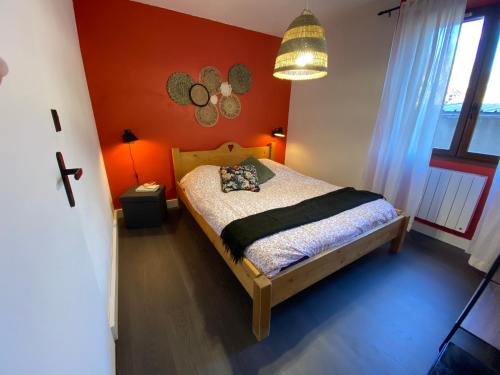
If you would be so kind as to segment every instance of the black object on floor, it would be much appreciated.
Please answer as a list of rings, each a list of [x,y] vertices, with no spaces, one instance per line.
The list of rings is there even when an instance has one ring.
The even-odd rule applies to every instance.
[[[498,332],[498,317],[500,313],[500,302],[498,298],[498,292],[500,285],[496,279],[500,268],[500,254],[480,284],[441,345],[439,349],[442,350],[444,346],[453,336],[458,329],[462,328],[470,331],[481,339],[496,347],[499,351],[498,338],[494,333]],[[466,320],[472,316],[472,322]],[[485,300],[481,300],[483,295],[485,295]],[[486,289],[489,293],[485,294]]]
[[[157,191],[151,192],[136,192],[135,190],[137,186],[131,186],[125,193],[121,195],[119,199],[123,209],[123,212],[126,228],[141,228],[161,226],[167,214],[167,210],[165,196],[165,188],[162,184]]]
[[[437,361],[429,372],[429,375],[500,375],[500,373],[489,367],[466,351],[452,342],[448,342],[444,348]]]

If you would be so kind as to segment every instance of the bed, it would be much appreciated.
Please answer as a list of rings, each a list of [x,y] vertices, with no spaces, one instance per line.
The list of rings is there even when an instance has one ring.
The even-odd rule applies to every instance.
[[[383,200],[376,200],[326,219],[282,232],[259,240],[247,248],[243,260],[235,263],[224,246],[220,237],[221,229],[233,220],[270,209],[294,204],[308,198],[321,195],[340,188],[301,174],[274,161],[274,143],[261,147],[244,148],[235,142],[227,142],[215,150],[197,151],[182,151],[175,147],[172,152],[178,199],[189,211],[253,300],[252,329],[257,339],[261,340],[268,336],[270,331],[271,308],[290,297],[382,245],[391,241],[391,252],[399,252],[405,235],[409,218]],[[217,166],[237,164],[251,155],[260,160],[277,175],[262,186],[259,193],[244,191],[222,193]]]

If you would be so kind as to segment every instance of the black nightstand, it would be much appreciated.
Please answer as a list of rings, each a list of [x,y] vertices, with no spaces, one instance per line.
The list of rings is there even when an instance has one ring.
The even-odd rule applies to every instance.
[[[153,192],[135,192],[136,186],[130,187],[125,193],[120,196],[119,200],[122,205],[126,228],[138,228],[160,226],[166,217],[167,211],[165,195],[165,186],[161,185],[157,191]]]

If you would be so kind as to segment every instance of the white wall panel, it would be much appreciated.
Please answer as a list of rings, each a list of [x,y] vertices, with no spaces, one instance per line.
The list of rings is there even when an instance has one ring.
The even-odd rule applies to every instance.
[[[446,192],[448,188],[449,182],[451,178],[452,172],[448,170],[443,169],[440,174],[440,178],[433,197],[432,203],[427,216],[427,220],[432,222],[436,221]]]
[[[439,168],[430,168],[425,190],[417,215],[417,217],[424,219],[428,221],[464,233],[468,227],[482,193],[487,178],[484,176]]]
[[[442,204],[435,223],[442,226],[445,226],[447,220],[452,206],[462,178],[462,173],[453,173],[450,178],[447,189],[443,198]]]
[[[452,229],[455,229],[459,218],[466,201],[473,180],[473,176],[469,174],[462,174],[462,178],[454,200],[451,208],[446,222],[445,227]]]

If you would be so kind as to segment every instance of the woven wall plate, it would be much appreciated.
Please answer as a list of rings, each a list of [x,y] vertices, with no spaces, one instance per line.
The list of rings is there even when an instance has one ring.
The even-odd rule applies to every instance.
[[[219,114],[216,106],[210,103],[203,107],[196,107],[195,111],[195,115],[196,119],[201,126],[206,127],[212,127],[218,122]]]
[[[219,92],[220,86],[222,82],[222,76],[219,70],[212,66],[207,66],[202,68],[199,75],[199,80],[208,90],[211,96]]]
[[[231,94],[230,96],[225,97],[223,96],[220,100],[219,104],[221,113],[225,118],[229,119],[233,119],[239,116],[241,109],[241,105],[240,101],[236,95]]]
[[[169,78],[167,82],[167,91],[172,100],[177,103],[182,105],[191,104],[189,93],[191,87],[194,83],[192,79],[188,74],[181,72],[174,72]]]
[[[209,93],[207,89],[204,85],[197,83],[193,85],[192,85],[189,92],[189,96],[193,104],[200,107],[203,107],[207,105],[210,99],[210,97]]]
[[[241,64],[235,64],[230,68],[229,73],[229,82],[232,88],[232,91],[238,94],[244,94],[250,90],[251,86],[251,73],[249,69],[245,65]]]

